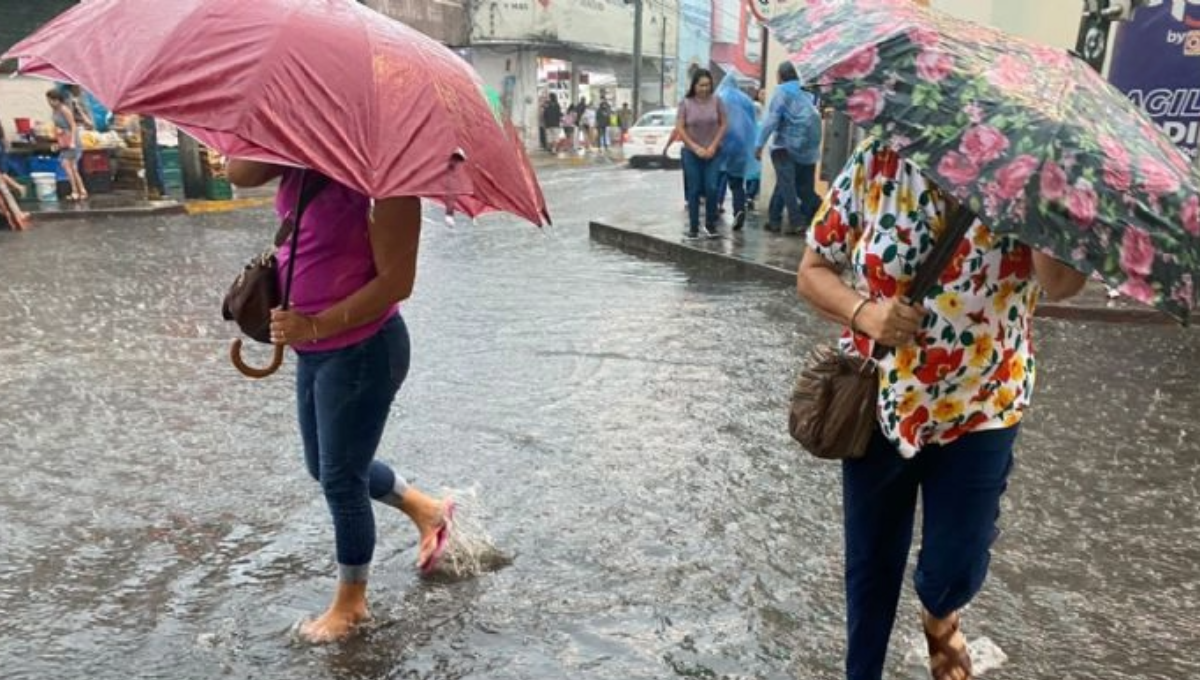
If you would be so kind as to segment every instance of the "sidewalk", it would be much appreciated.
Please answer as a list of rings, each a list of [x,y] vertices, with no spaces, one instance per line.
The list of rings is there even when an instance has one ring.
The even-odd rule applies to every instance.
[[[140,192],[120,191],[104,194],[93,194],[85,201],[61,201],[54,203],[22,201],[20,206],[31,215],[35,223],[49,221],[117,216],[138,216],[217,213],[273,205],[275,186],[268,186],[254,189],[238,189],[234,200],[200,200],[169,198],[154,200],[144,198]]]
[[[641,211],[591,221],[589,225],[590,238],[596,242],[614,247],[634,255],[674,262],[685,268],[703,269],[706,273],[733,278],[755,278],[788,287],[795,287],[797,267],[805,249],[802,237],[779,235],[763,231],[756,216],[751,215],[743,232],[731,232],[728,224],[720,229],[721,239],[702,241],[683,241],[684,217],[679,209],[665,211]],[[1068,301],[1053,303],[1043,301],[1037,308],[1037,316],[1078,321],[1153,324],[1175,324],[1171,318],[1153,309],[1124,299],[1110,300],[1102,283],[1090,282],[1080,295]]]

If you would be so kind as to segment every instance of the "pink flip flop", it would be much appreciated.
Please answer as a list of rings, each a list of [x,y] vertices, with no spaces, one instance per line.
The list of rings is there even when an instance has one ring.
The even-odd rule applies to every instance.
[[[433,573],[437,568],[439,562],[445,551],[448,544],[449,534],[456,506],[453,499],[447,499],[443,504],[442,522],[437,530],[435,547],[423,564],[418,564],[421,574],[428,575]]]

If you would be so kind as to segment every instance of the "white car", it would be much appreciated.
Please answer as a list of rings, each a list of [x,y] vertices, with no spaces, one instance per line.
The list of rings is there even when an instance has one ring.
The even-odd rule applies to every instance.
[[[663,149],[676,125],[676,109],[661,109],[644,114],[628,132],[623,147],[624,155],[630,166],[636,168],[652,164],[661,165],[665,164],[678,165],[681,160],[682,143],[677,141],[670,146],[664,159]]]

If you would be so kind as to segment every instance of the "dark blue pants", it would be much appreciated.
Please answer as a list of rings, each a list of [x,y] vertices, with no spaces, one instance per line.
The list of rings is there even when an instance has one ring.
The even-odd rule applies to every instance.
[[[815,165],[796,163],[785,149],[772,150],[771,158],[776,174],[776,183],[774,192],[769,203],[769,223],[787,228],[782,221],[785,208],[791,230],[805,229],[820,206],[820,198],[815,191]]]
[[[727,185],[732,196],[732,203],[734,217],[745,213],[747,196],[745,185],[745,178],[733,176],[727,176]]]
[[[697,232],[700,224],[700,196],[703,195],[705,200],[705,225],[714,228],[719,218],[719,206],[717,198],[720,169],[720,162],[715,158],[703,159],[688,149],[683,149],[682,158],[688,207],[689,226],[690,232]]]
[[[843,462],[843,490],[848,644],[846,666],[847,680],[880,680],[899,599],[911,543],[918,490],[922,501],[922,538],[914,582],[921,604],[940,619],[966,605],[980,590],[987,574],[991,546],[999,532],[996,526],[1000,504],[1013,462],[1013,447],[1019,427],[970,433],[948,445],[927,447],[912,459],[903,459],[877,430],[863,459]]]
[[[299,353],[296,383],[299,420],[307,469],[312,477],[320,482],[332,517],[340,575],[343,581],[364,581],[372,559],[375,542],[375,522],[370,500],[374,499],[395,504],[398,500],[397,476],[390,467],[374,459],[394,397],[407,375],[410,357],[409,336],[403,319],[397,314],[383,325],[377,334],[355,345],[325,352]]]

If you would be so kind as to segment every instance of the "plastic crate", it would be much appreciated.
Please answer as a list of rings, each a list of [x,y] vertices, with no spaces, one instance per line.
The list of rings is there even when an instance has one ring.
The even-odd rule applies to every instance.
[[[179,170],[181,167],[179,149],[170,147],[160,147],[160,152],[159,157],[161,161],[164,171],[169,170]]]
[[[228,180],[219,178],[211,178],[206,181],[205,195],[208,200],[231,200],[233,197],[232,187]]]

